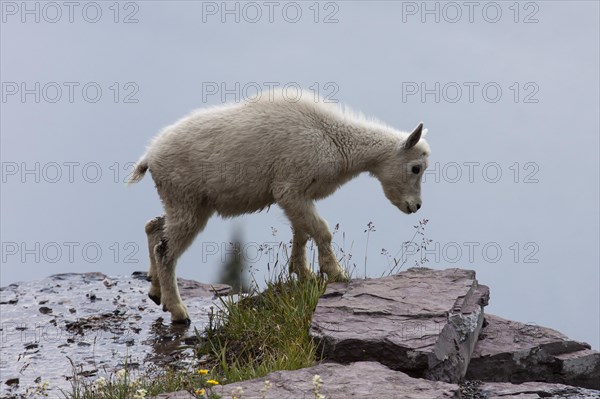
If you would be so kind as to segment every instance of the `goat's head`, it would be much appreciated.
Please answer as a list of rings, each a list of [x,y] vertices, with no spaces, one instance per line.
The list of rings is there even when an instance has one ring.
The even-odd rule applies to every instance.
[[[423,125],[421,122],[408,137],[396,148],[389,152],[389,156],[380,163],[374,173],[381,183],[385,194],[388,199],[403,212],[408,214],[413,213],[420,209],[422,203],[421,198],[421,179],[424,172],[428,165],[428,158],[430,151],[428,144],[422,137],[427,132],[423,130]]]

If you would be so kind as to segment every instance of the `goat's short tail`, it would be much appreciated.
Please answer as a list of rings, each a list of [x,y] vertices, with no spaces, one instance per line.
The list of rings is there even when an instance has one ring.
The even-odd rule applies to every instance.
[[[127,184],[130,185],[139,181],[143,178],[145,174],[148,169],[148,164],[146,160],[142,158],[136,165],[134,169],[132,174],[128,180]]]

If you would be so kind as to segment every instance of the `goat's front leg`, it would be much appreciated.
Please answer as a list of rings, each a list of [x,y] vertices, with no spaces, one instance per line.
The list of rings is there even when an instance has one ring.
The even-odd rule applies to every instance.
[[[293,234],[292,249],[289,270],[290,275],[295,272],[299,279],[304,279],[309,277],[313,274],[307,263],[306,256],[306,243],[309,237],[307,233],[301,230],[300,226],[293,226]]]
[[[295,198],[290,197],[281,198],[277,201],[283,209],[290,220],[295,230],[305,232],[313,238],[317,244],[319,264],[321,273],[325,273],[330,281],[345,281],[349,278],[339,264],[331,247],[332,235],[325,221],[318,214],[311,199]],[[294,252],[291,253],[293,258]]]
[[[147,235],[150,262],[148,274],[148,278],[151,282],[151,286],[148,295],[150,299],[158,305],[161,303],[161,289],[154,250],[156,246],[159,242],[163,233],[164,223],[164,216],[159,216],[146,223],[145,227],[145,231]]]

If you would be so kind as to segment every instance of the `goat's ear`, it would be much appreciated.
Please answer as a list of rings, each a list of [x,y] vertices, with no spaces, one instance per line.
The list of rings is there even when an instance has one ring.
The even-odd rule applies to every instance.
[[[423,123],[421,122],[414,130],[409,136],[403,145],[403,149],[407,150],[413,147],[418,143],[421,138],[422,133],[423,129]]]

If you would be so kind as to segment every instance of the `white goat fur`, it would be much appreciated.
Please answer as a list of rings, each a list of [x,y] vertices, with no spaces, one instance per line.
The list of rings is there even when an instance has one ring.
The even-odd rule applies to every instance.
[[[302,92],[299,101],[292,102],[281,93],[271,92],[258,100],[198,110],[162,130],[153,140],[134,169],[129,183],[138,182],[149,168],[166,213],[146,223],[150,256],[149,277],[151,281],[150,298],[170,312],[174,322],[190,322],[188,312],[179,295],[175,272],[176,259],[184,252],[214,213],[227,217],[255,212],[275,203],[281,207],[291,222],[293,235],[290,270],[303,279],[310,274],[305,254],[305,244],[310,236],[317,244],[320,269],[331,280],[347,279],[331,248],[332,236],[325,221],[317,214],[313,201],[331,195],[338,187],[362,172],[367,172],[379,179],[389,200],[405,213],[416,212],[420,206],[420,182],[430,150],[425,140],[421,139],[422,123],[409,135],[335,105],[313,100],[312,93]]]

